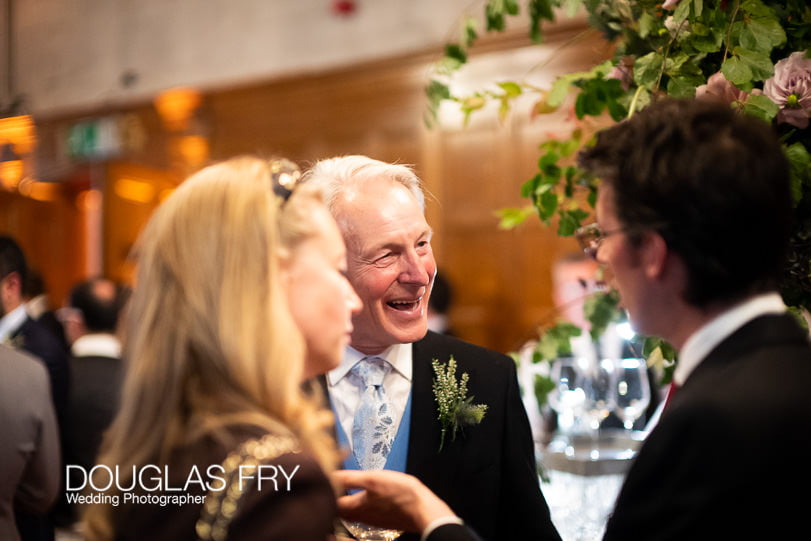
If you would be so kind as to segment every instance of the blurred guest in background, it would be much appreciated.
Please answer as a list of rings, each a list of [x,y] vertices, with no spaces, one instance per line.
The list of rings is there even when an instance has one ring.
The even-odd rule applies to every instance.
[[[444,334],[452,336],[457,335],[450,326],[449,317],[449,313],[453,300],[453,288],[444,273],[437,271],[434,278],[434,281],[428,301],[428,329],[439,334]]]
[[[337,418],[336,427],[339,442],[353,451],[346,463],[349,468],[377,469],[384,468],[412,473],[447,501],[461,516],[489,539],[559,539],[539,485],[530,429],[518,389],[514,363],[509,357],[427,330],[427,309],[436,267],[431,245],[432,231],[424,217],[424,196],[418,177],[406,166],[389,164],[360,155],[318,161],[306,175],[307,181],[324,190],[325,199],[343,234],[347,247],[348,277],[363,302],[363,310],[353,318],[354,330],[340,366],[328,373],[325,384]],[[468,373],[468,396],[488,409],[480,423],[465,427],[463,435],[441,439],[443,430],[432,385],[434,377],[433,360],[446,364],[452,356],[458,364],[457,379]]]
[[[26,311],[31,319],[35,320],[48,329],[55,335],[67,351],[69,347],[61,322],[59,321],[46,289],[44,281],[40,273],[36,269],[29,268],[27,278],[23,286],[23,296],[25,300],[26,307]]]
[[[793,214],[787,160],[771,128],[760,120],[724,106],[696,101],[661,100],[599,135],[596,144],[581,153],[580,164],[602,179],[597,204],[597,224],[579,233],[584,248],[608,267],[633,326],[640,333],[663,337],[680,353],[673,381],[679,386],[633,462],[607,526],[605,539],[790,539],[806,529],[807,500],[797,489],[811,484],[811,441],[802,427],[811,426],[811,349],[807,334],[787,311],[776,289],[782,268]]]
[[[60,472],[60,451],[56,420],[51,397],[48,373],[40,361],[0,344],[0,426],[2,430],[0,437],[0,540],[15,541],[21,538],[20,533],[30,534],[31,532],[18,532],[15,515],[22,512],[26,517],[45,516],[57,494]]]
[[[76,284],[70,291],[66,307],[59,309],[58,314],[71,345],[71,377],[69,407],[69,419],[64,442],[66,463],[82,466],[87,471],[95,465],[95,461],[102,437],[117,411],[123,371],[121,356],[121,345],[116,333],[120,311],[126,299],[126,289],[107,279],[94,278]],[[63,494],[60,500],[60,524],[72,522],[76,517]],[[76,480],[70,485],[74,486],[82,481]]]
[[[27,283],[28,269],[24,252],[13,238],[3,235],[0,239],[0,316],[0,343],[28,352],[44,363],[49,376],[51,396],[61,439],[67,422],[69,374],[68,358],[64,346],[52,332],[30,317],[26,312],[23,294],[23,284]],[[49,517],[42,515],[34,515],[21,511],[17,516],[17,523],[23,539],[40,540],[49,540],[53,538],[53,525]]]

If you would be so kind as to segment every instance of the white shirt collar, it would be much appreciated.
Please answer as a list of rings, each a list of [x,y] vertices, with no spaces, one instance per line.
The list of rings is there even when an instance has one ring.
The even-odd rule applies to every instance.
[[[679,355],[678,361],[673,378],[677,385],[683,385],[691,373],[712,350],[725,339],[745,324],[759,316],[770,314],[778,314],[786,312],[786,307],[778,293],[768,293],[755,296],[734,306],[711,320],[691,335],[687,340]]]
[[[5,343],[13,333],[19,329],[24,323],[28,316],[25,308],[25,304],[22,304],[4,316],[0,320],[0,343]]]
[[[411,343],[406,344],[395,344],[391,346],[382,353],[374,356],[384,359],[390,363],[394,369],[410,382],[412,378]],[[368,356],[358,351],[350,346],[347,346],[341,363],[339,366],[327,373],[327,380],[329,385],[333,386],[346,376],[351,368],[359,361]]]
[[[97,333],[95,334],[88,334],[80,337],[75,341],[71,347],[71,352],[74,357],[80,357],[97,356],[115,358],[121,358],[121,346],[120,342],[113,334],[105,333]]]

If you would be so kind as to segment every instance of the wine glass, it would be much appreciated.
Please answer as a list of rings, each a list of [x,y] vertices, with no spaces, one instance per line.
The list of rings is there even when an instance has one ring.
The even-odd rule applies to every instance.
[[[584,406],[586,415],[589,421],[589,426],[592,439],[592,449],[589,456],[595,460],[599,458],[598,438],[600,424],[616,407],[616,375],[615,364],[612,359],[595,360],[586,368],[584,380],[585,401]]]
[[[650,402],[651,396],[645,359],[627,358],[618,361],[616,385],[617,390],[616,399],[616,412],[622,421],[625,429],[630,432],[636,420],[644,413]]]
[[[363,541],[394,541],[402,535],[403,531],[372,526],[359,522],[353,522],[341,519],[348,532],[352,534],[357,539]]]
[[[550,378],[555,386],[549,394],[547,399],[551,408],[557,412],[559,428],[565,432],[571,431],[578,423],[582,415],[585,396],[583,385],[583,376],[580,365],[582,364],[577,358],[571,357],[557,358],[553,363],[550,373]]]

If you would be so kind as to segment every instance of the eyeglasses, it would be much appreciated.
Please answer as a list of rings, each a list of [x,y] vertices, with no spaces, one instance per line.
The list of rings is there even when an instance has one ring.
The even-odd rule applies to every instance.
[[[620,228],[609,231],[604,231],[597,223],[593,223],[580,228],[575,231],[575,237],[585,254],[595,259],[599,248],[603,240],[609,236],[618,233],[626,232],[627,228]]]
[[[301,179],[302,173],[298,165],[284,158],[277,158],[271,160],[269,164],[274,194],[281,198],[283,203],[287,201],[291,195]]]

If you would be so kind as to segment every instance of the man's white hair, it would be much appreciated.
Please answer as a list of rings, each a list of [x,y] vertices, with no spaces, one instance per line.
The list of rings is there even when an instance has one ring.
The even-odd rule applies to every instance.
[[[419,203],[421,208],[425,211],[425,198],[420,180],[409,165],[391,164],[360,155],[353,155],[326,159],[318,161],[305,173],[304,178],[308,184],[315,185],[323,195],[325,203],[333,214],[335,200],[350,187],[375,178],[383,178],[395,181],[406,187]]]

